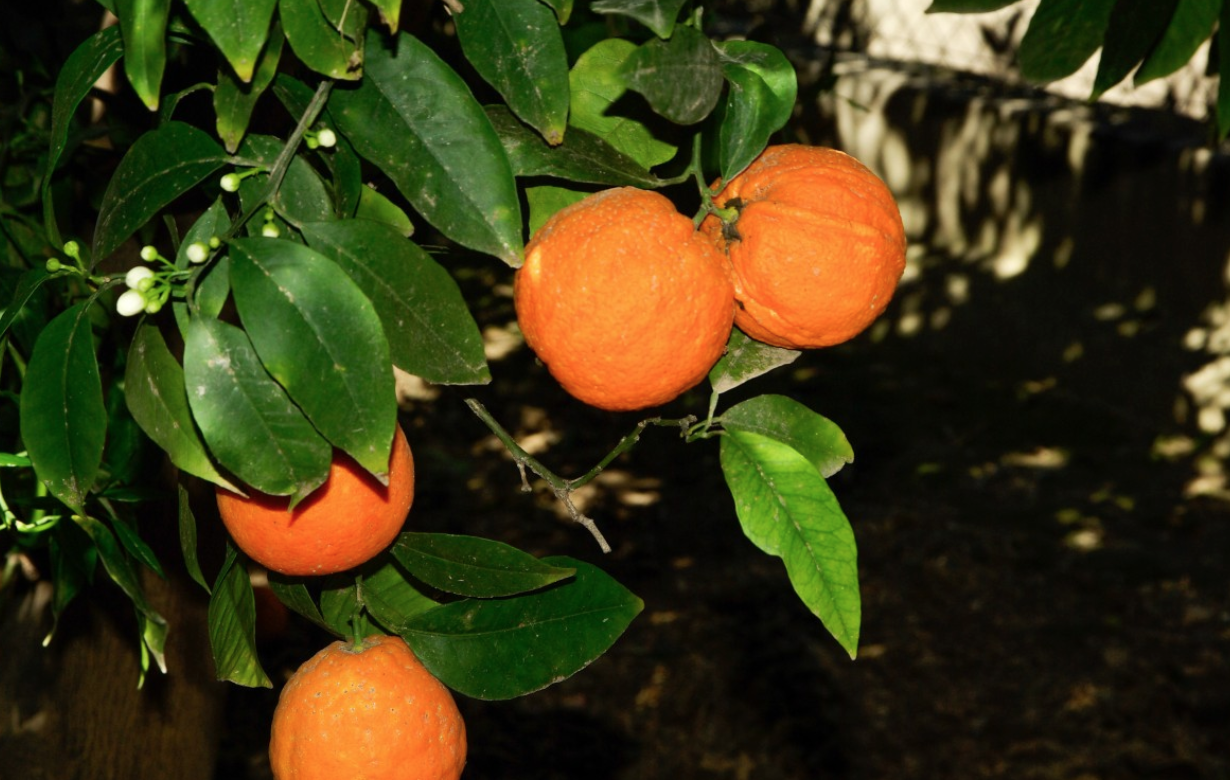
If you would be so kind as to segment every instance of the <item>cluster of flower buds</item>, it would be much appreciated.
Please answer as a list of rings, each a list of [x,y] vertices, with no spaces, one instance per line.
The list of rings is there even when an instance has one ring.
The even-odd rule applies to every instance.
[[[173,263],[165,258],[152,246],[147,245],[141,249],[140,258],[147,263],[159,263],[161,268],[156,270],[146,265],[135,266],[128,271],[124,280],[127,288],[118,298],[116,304],[117,313],[123,316],[134,316],[141,313],[154,314],[161,310],[170,296],[174,280],[182,278],[186,272],[177,269]],[[208,259],[211,247],[219,245],[217,239],[211,239],[209,243],[195,242],[185,247],[184,254],[190,263],[201,264]]]

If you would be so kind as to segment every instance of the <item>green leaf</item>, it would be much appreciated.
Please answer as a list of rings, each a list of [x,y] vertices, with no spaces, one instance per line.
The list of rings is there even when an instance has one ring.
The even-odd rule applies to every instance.
[[[165,578],[165,574],[153,550],[149,545],[140,535],[138,530],[131,524],[114,513],[110,514],[111,525],[115,535],[123,547],[131,558],[149,568],[160,577]]]
[[[305,223],[334,219],[334,200],[325,182],[321,177],[302,155],[296,155],[292,160],[280,185],[272,200],[271,204],[282,218],[297,228]]]
[[[543,0],[543,2],[553,10],[560,26],[566,25],[570,19],[574,4],[572,0]]]
[[[118,26],[111,26],[102,29],[78,46],[64,63],[56,79],[54,100],[52,105],[49,158],[47,164],[47,173],[54,171],[66,146],[72,119],[81,102],[85,99],[103,74],[119,59],[123,52],[123,43]],[[51,176],[47,175],[45,184],[50,182]]]
[[[310,246],[333,260],[371,301],[387,335],[392,363],[407,372],[440,384],[483,384],[490,381],[481,335],[457,284],[448,272],[422,249],[400,235],[396,229],[382,223],[358,219],[302,225],[303,234]]]
[[[201,569],[198,556],[197,531],[195,516],[191,507],[191,497],[183,483],[177,485],[177,513],[180,547],[184,559],[185,567],[190,577],[209,593],[211,589]]]
[[[1161,39],[1134,75],[1134,85],[1139,86],[1152,80],[1165,77],[1175,72],[1188,63],[1199,48],[1211,36],[1223,0],[1179,0]]]
[[[124,69],[130,83],[149,111],[157,111],[159,103],[161,83],[166,63],[166,34],[171,2],[167,0],[115,0],[117,15],[124,44]]]
[[[91,330],[88,303],[81,302],[64,311],[49,323],[40,334],[28,364],[20,398],[20,422],[21,436],[37,475],[55,497],[79,513],[83,512],[86,496],[97,476],[104,450],[107,417]]]
[[[367,49],[367,76],[355,90],[334,90],[328,107],[340,130],[360,154],[380,168],[421,215],[447,237],[467,247],[499,257],[514,268],[522,262],[521,213],[514,177],[508,159],[489,120],[461,78],[426,45],[405,33],[394,40],[396,52],[375,41]]]
[[[719,100],[723,84],[723,72],[716,50],[708,37],[691,27],[679,27],[668,41],[653,39],[642,45],[623,62],[621,73],[628,87],[642,94],[656,112],[677,124],[690,125],[701,121],[711,113]]]
[[[1220,56],[1219,61],[1219,80],[1216,109],[1218,140],[1224,140],[1230,132],[1230,56]],[[1223,1],[1220,14],[1216,41],[1219,51],[1230,53],[1230,2]]]
[[[612,38],[596,44],[579,57],[570,72],[571,108],[570,125],[593,134],[646,168],[666,162],[675,156],[676,147],[658,138],[646,124],[636,118],[618,113],[614,106],[629,90],[622,72],[623,64],[638,50],[634,43],[622,39]]]
[[[291,242],[266,238],[239,239],[231,243],[230,275],[233,295],[239,316],[264,367],[327,440],[350,455],[378,479],[386,475],[398,412],[388,346],[379,317],[370,301],[340,266],[315,250]]]
[[[388,29],[390,33],[396,33],[399,28],[399,23],[402,0],[368,0],[377,10],[381,23]]]
[[[360,592],[362,602],[369,614],[387,630],[396,633],[413,618],[440,605],[424,595],[409,581],[399,565],[392,560],[383,560],[386,556],[381,556],[382,563],[376,568],[369,566],[364,568]]]
[[[568,678],[607,651],[644,606],[641,600],[596,567],[568,557],[543,558],[550,565],[576,569],[576,578],[533,593],[507,599],[457,601],[427,612],[409,621],[401,633],[425,666],[447,686],[468,696],[486,700],[509,699],[536,691]]]
[[[853,461],[854,453],[845,435],[836,424],[791,398],[781,395],[766,394],[752,398],[728,409],[719,420],[726,430],[753,433],[772,438],[791,447],[807,458],[823,477],[828,478]]]
[[[595,0],[591,5],[591,10],[596,13],[620,15],[632,18],[650,28],[659,38],[666,39],[672,36],[680,11],[686,0]]]
[[[190,321],[185,338],[184,361],[185,383],[189,393],[189,403],[198,426],[214,458],[243,482],[267,494],[304,497],[326,480],[333,450],[266,371],[243,330],[201,314]]]
[[[95,264],[111,254],[125,240],[166,206],[220,168],[225,162],[224,151],[205,132],[185,123],[173,121],[141,136],[127,152],[110,181],[100,206],[93,246],[93,259]]]
[[[469,0],[462,11],[453,15],[460,43],[467,59],[481,77],[503,97],[511,110],[527,124],[536,129],[549,144],[556,145],[563,141],[568,116],[569,92],[567,84],[568,62],[562,36],[554,14],[538,0]]]
[[[792,115],[797,96],[797,81],[794,67],[781,51],[775,47],[751,41],[731,41],[715,44],[723,61],[723,70],[729,89],[719,133],[721,177],[728,181],[750,164],[764,149],[773,133],[782,128]]]
[[[278,0],[279,14],[286,37],[292,49],[302,62],[316,72],[337,80],[359,80],[363,74],[363,47],[361,38],[357,40],[336,29],[325,14],[318,0]]]
[[[8,333],[11,327],[23,319],[23,314],[27,305],[46,281],[64,274],[49,274],[44,268],[36,266],[21,273],[13,289],[12,294],[0,317],[0,338]]]
[[[580,201],[590,192],[550,186],[527,187],[526,197],[530,212],[528,227],[531,235],[537,232],[542,226],[554,213],[567,206]]]
[[[1040,0],[1020,45],[1019,58],[1021,73],[1029,81],[1044,83],[1061,79],[1077,71],[1100,48],[1116,0]]]
[[[230,64],[240,81],[246,83],[251,82],[268,35],[277,0],[185,0],[185,4],[192,15],[209,36]],[[277,46],[280,51],[280,41]]]
[[[665,183],[635,160],[621,153],[597,136],[577,128],[571,129],[562,144],[552,147],[530,130],[502,106],[487,106],[486,111],[501,140],[517,177],[546,176],[576,182],[619,186],[660,187]]]
[[[147,436],[166,452],[168,457],[176,468],[236,492],[240,490],[217,471],[194,424],[185,387],[184,371],[169,349],[159,328],[147,319],[138,326],[129,350],[125,376],[126,399],[130,413]]]
[[[509,545],[493,540],[470,536],[408,532],[400,535],[391,550],[392,555],[416,578],[443,592],[474,598],[493,598],[511,596],[537,590],[575,575],[575,568],[552,566]]]
[[[254,595],[249,575],[239,560],[235,548],[228,546],[228,553],[214,587],[208,609],[209,634],[217,679],[251,687],[272,687],[272,683],[260,663],[256,648],[255,630],[256,612]]]
[[[358,191],[358,199],[354,214],[355,219],[368,220],[382,223],[394,228],[400,236],[407,238],[412,237],[414,230],[414,226],[408,215],[402,209],[372,187],[365,185],[361,185]]]
[[[348,575],[325,577],[325,585],[322,589],[320,599],[321,614],[330,631],[342,637],[366,636],[372,633],[370,621],[363,613],[356,582]]]
[[[1174,13],[1177,0],[1154,0],[1147,4],[1129,0],[1117,3],[1107,26],[1101,55],[1090,99],[1094,100],[1125,79],[1139,64],[1160,39]]]
[[[790,350],[768,345],[750,338],[737,329],[733,330],[724,354],[710,371],[709,379],[715,393],[724,393],[742,384],[777,368],[792,363],[801,355],[800,351]]]
[[[847,520],[825,480],[808,459],[786,443],[749,431],[728,431],[721,438],[720,454],[723,472],[735,502],[737,514],[746,536],[761,550],[782,559],[796,593],[853,659],[857,653],[861,608],[858,584],[857,551],[854,536]]]
[[[982,13],[997,10],[1021,1],[1019,0],[933,0],[932,4],[927,8],[926,13],[952,12],[957,13]]]
[[[137,610],[154,622],[165,624],[165,620],[150,607],[141,584],[138,572],[126,555],[110,529],[99,520],[87,515],[74,515],[73,520],[90,538],[94,545],[108,575],[133,603]]]
[[[275,24],[269,34],[267,45],[259,50],[254,66],[249,66],[249,71],[246,78],[237,77],[224,69],[219,69],[217,86],[214,92],[214,106],[216,117],[216,129],[228,152],[234,153],[245,135],[256,103],[275,78],[280,60],[285,39],[280,26]]]
[[[51,605],[53,624],[44,642],[49,642],[57,629],[60,616],[77,595],[91,585],[97,564],[97,549],[83,529],[74,522],[57,522],[49,543],[54,589]]]
[[[311,595],[309,590],[300,578],[293,578],[274,572],[268,572],[269,587],[282,602],[290,609],[313,622],[318,626],[328,631],[332,631],[332,627],[326,622]]]

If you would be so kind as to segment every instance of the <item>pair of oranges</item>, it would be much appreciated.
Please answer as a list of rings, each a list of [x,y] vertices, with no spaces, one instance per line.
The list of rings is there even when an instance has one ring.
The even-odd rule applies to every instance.
[[[751,338],[782,348],[809,349],[840,344],[861,332],[885,310],[904,269],[906,244],[901,216],[888,187],[867,168],[841,151],[788,143],[767,148],[747,169],[726,183],[712,200],[718,211],[707,216],[698,229],[661,194],[629,187],[601,191],[555,213],[533,237],[515,281],[516,316],[527,343],[566,390],[587,404],[613,411],[626,411],[664,404],[702,381],[722,353],[734,324]]]

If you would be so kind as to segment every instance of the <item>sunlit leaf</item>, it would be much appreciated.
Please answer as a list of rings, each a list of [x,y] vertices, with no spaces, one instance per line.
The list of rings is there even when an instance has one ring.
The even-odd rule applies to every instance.
[[[381,23],[388,29],[390,33],[396,33],[399,28],[399,23],[402,0],[369,0],[378,13]]]
[[[218,82],[214,94],[214,105],[217,131],[228,152],[234,153],[245,135],[254,109],[260,97],[274,80],[281,57],[284,40],[280,25],[274,24],[265,47],[259,50],[253,70],[244,81],[222,68],[218,74]]]
[[[583,668],[607,651],[641,610],[644,603],[615,580],[592,565],[567,557],[552,557],[542,561],[556,567],[577,569],[575,578],[532,593],[508,599],[461,600],[433,609],[410,620],[401,633],[425,666],[446,685],[470,697],[489,700],[511,699],[562,681]]]
[[[575,568],[552,566],[507,544],[482,537],[407,532],[400,535],[391,549],[392,555],[415,577],[438,590],[456,595],[479,598],[491,598],[511,596],[536,590],[575,575]]]
[[[715,392],[724,393],[774,369],[792,363],[801,355],[800,351],[785,349],[773,346],[751,339],[737,329],[733,329],[725,353],[709,373],[709,380]]]
[[[372,303],[339,265],[313,249],[286,241],[264,237],[232,241],[230,272],[233,297],[241,319],[262,364],[321,433],[379,479],[387,472],[397,413],[388,343]]]
[[[712,42],[703,34],[691,27],[679,27],[668,41],[652,39],[639,47],[621,65],[621,73],[628,87],[642,94],[657,113],[680,125],[690,125],[701,121],[711,113],[719,100],[723,83],[722,67]]]
[[[862,607],[858,586],[857,551],[852,529],[827,483],[810,461],[788,444],[763,435],[744,431],[729,431],[721,437],[721,465],[745,535],[764,552],[782,559],[795,592],[853,658],[857,652]]]
[[[837,425],[788,396],[768,394],[754,397],[732,407],[722,414],[720,421],[724,429],[760,434],[788,445],[807,458],[823,477],[830,477],[854,459],[854,453],[845,435]]]
[[[753,161],[765,147],[773,133],[785,126],[792,116],[797,96],[797,81],[794,67],[781,51],[775,47],[752,41],[729,41],[716,44],[723,63],[723,71],[729,87],[719,134],[721,175],[724,180],[730,180]]]
[[[325,620],[305,583],[302,578],[294,578],[269,571],[268,580],[270,588],[284,605],[327,631],[333,630]]]
[[[545,186],[527,187],[526,192],[526,198],[530,213],[528,223],[528,228],[531,235],[538,231],[552,215],[564,207],[580,201],[590,193],[586,191],[543,185]]]
[[[634,19],[648,27],[660,38],[665,39],[672,36],[679,13],[686,0],[594,0],[591,5],[591,9],[594,13],[623,15]]]
[[[596,44],[579,57],[570,72],[571,106],[570,125],[591,133],[647,169],[674,158],[676,146],[657,137],[651,129],[639,119],[616,112],[614,106],[628,91],[628,85],[622,73],[623,64],[636,52],[636,45],[627,40],[612,38]]]
[[[209,36],[230,64],[241,82],[251,82],[268,35],[277,0],[185,0],[185,4],[192,15]],[[277,46],[280,51],[280,41]]]
[[[272,687],[272,683],[260,663],[256,648],[255,629],[256,613],[254,596],[250,578],[233,547],[228,549],[228,554],[214,586],[208,609],[209,634],[217,679],[251,687]]]
[[[574,4],[573,0],[542,0],[546,5],[552,8],[556,16],[559,25],[566,25],[570,19]]]
[[[130,83],[147,108],[153,112],[159,107],[161,83],[166,63],[166,30],[170,12],[171,0],[115,0],[117,15],[124,44],[124,69]]]
[[[102,461],[107,421],[98,366],[95,354],[87,302],[81,302],[65,310],[48,324],[39,336],[27,366],[20,399],[20,425],[22,439],[38,476],[54,496],[78,512],[82,511],[88,491],[92,487]]]
[[[372,187],[364,185],[359,188],[357,205],[353,216],[357,219],[379,222],[393,227],[402,237],[407,238],[413,235],[414,229],[413,223],[405,211]]]

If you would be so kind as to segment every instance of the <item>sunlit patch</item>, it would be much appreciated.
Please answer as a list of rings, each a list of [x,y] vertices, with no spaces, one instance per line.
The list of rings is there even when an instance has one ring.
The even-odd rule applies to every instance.
[[[1031,451],[1007,453],[1000,458],[1001,464],[1007,467],[1018,467],[1047,470],[1063,468],[1069,462],[1070,456],[1068,452],[1058,448],[1041,446]]]
[[[523,337],[513,322],[503,327],[491,325],[486,327],[482,333],[485,357],[489,361],[496,361],[504,358],[521,347],[524,343]]]

